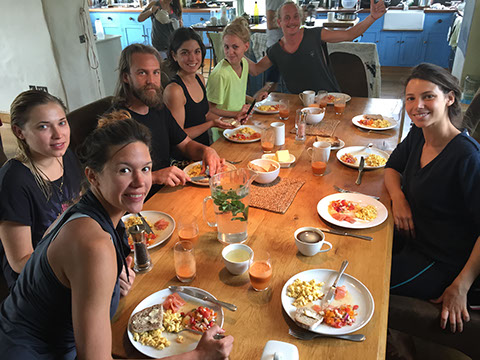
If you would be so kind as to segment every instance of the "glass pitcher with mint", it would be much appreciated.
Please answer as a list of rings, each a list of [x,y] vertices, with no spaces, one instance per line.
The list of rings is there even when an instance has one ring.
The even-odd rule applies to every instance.
[[[220,173],[212,176],[209,182],[211,192],[211,196],[207,196],[204,200],[203,205],[203,213],[205,221],[212,227],[217,227],[218,233],[217,237],[220,242],[227,244],[238,243],[242,243],[246,241],[248,236],[247,229],[248,220],[249,202],[250,186],[256,175],[246,169],[239,169],[237,170]],[[209,222],[207,215],[207,202],[212,199],[215,216],[215,222]]]

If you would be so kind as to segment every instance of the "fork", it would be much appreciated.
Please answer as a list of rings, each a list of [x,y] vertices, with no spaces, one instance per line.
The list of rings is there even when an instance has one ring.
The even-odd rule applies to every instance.
[[[352,193],[366,195],[371,197],[377,200],[381,199],[380,198],[376,196],[365,194],[359,192],[347,190],[339,187],[335,185],[334,184],[334,189],[339,192],[344,193]]]
[[[393,135],[387,132],[382,131],[366,130],[368,129],[359,128],[358,126],[358,130],[362,131],[363,132],[369,133],[376,134],[380,135],[393,136]]]
[[[175,334],[179,334],[184,331],[188,331],[199,335],[203,335],[203,332],[196,330],[188,328],[184,328],[182,329]],[[225,337],[223,334],[215,334],[213,338],[217,340],[219,340]]]
[[[305,331],[295,330],[291,328],[289,328],[289,334],[294,337],[301,340],[310,340],[316,338],[322,337],[331,338],[335,338],[352,341],[358,342],[362,342],[366,339],[365,335],[361,334],[357,334],[335,335],[330,335],[318,334]]]
[[[232,161],[227,159],[224,160],[231,164],[238,164],[242,162],[243,160],[236,161]]]

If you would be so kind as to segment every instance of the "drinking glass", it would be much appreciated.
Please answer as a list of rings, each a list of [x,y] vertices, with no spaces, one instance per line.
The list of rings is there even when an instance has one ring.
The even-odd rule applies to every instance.
[[[323,176],[326,170],[331,150],[331,145],[327,142],[314,142],[312,147],[308,148],[307,152],[311,157],[311,163],[312,171],[315,176]]]
[[[280,100],[279,103],[279,118],[282,120],[287,120],[289,116],[289,101],[287,100]]]
[[[186,283],[193,281],[196,275],[196,263],[194,253],[194,249],[193,245],[191,241],[180,241],[175,244],[174,249],[174,259],[175,269],[176,275],[179,281]]]
[[[261,138],[261,144],[262,150],[266,153],[270,153],[272,152],[274,148],[275,136],[275,132],[273,128],[272,127],[268,127],[262,131]]]
[[[199,230],[197,222],[197,218],[193,215],[186,215],[181,217],[181,218],[178,222],[178,235],[180,241],[191,241],[194,246],[197,244],[199,237]]]
[[[335,114],[337,115],[341,115],[343,114],[345,109],[346,103],[345,99],[341,98],[343,99],[336,99],[334,102],[334,106]]]
[[[324,90],[320,90],[317,94],[316,98],[316,102],[318,103],[320,108],[325,109],[326,109],[328,102],[328,92]]]
[[[266,251],[258,250],[254,252],[253,259],[249,269],[249,275],[250,281],[252,286],[255,291],[263,291],[268,289],[269,285],[272,275],[272,267],[271,263],[270,254]]]

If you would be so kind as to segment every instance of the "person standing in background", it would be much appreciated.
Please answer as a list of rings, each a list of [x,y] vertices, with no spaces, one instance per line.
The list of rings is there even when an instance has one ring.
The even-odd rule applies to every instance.
[[[267,36],[267,48],[271,47],[276,43],[283,37],[283,33],[282,29],[278,26],[277,19],[277,12],[278,10],[284,2],[284,0],[266,0],[266,10],[267,28],[266,32]],[[280,83],[280,73],[277,67],[274,65],[266,70],[266,81],[269,82]]]
[[[160,52],[162,59],[166,59],[171,35],[176,29],[183,26],[182,14],[183,10],[180,0],[155,0],[150,2],[138,16],[138,21],[141,22],[145,21],[150,16],[152,20],[152,45]]]

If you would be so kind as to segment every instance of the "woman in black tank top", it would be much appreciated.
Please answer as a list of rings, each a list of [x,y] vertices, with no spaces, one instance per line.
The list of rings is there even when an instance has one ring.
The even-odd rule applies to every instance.
[[[205,57],[206,49],[199,35],[190,28],[180,28],[173,33],[168,55],[170,62],[170,67],[177,72],[171,83],[166,88],[164,94],[164,102],[178,123],[185,131],[190,138],[205,145],[210,145],[210,141],[208,130],[213,127],[218,127],[222,129],[234,128],[230,123],[224,121],[219,117],[209,111],[209,106],[206,95],[205,81],[202,75],[196,74],[202,65]],[[175,159],[183,159],[180,154],[175,154]]]

